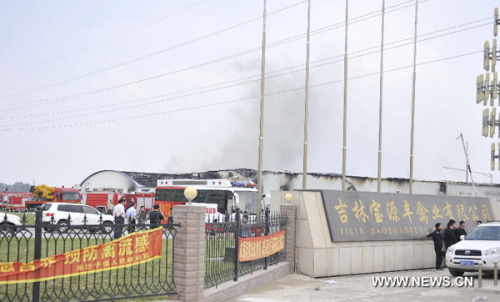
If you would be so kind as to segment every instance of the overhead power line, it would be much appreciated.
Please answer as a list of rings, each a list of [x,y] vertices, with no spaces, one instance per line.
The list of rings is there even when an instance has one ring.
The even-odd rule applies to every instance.
[[[240,27],[262,19],[262,15],[258,17],[254,18],[229,27],[223,29],[191,40],[150,53],[118,64],[113,65],[88,73],[64,80],[45,85],[35,88],[18,92],[0,97],[0,99],[5,99],[21,95],[32,92],[38,91],[57,86],[81,79],[91,76],[120,67],[124,66],[152,57],[195,43],[220,34]],[[267,14],[269,16],[279,13],[297,6],[308,1],[301,1],[285,7]]]
[[[209,0],[202,0],[191,4],[171,13],[161,17],[154,20],[132,28],[128,30],[115,35],[109,37],[105,39],[81,48],[63,55],[50,59],[28,67],[22,68],[17,70],[0,76],[0,80],[22,72],[28,71],[69,57],[85,51],[95,47],[109,42],[146,27],[152,25],[188,10],[201,4]]]
[[[123,87],[159,78],[180,72],[232,59],[252,53],[260,51],[261,47],[257,47],[242,52],[231,55],[195,65],[194,66],[169,73],[158,75],[143,79],[109,87],[86,92],[63,96],[57,98],[73,98],[106,91]],[[117,67],[126,65],[154,55],[192,43],[191,41],[171,47],[135,59],[83,75],[58,82],[35,88],[0,97],[0,99],[4,99],[44,89],[66,83],[105,71],[113,69]],[[311,31],[311,36],[321,34],[336,29],[344,27],[344,22],[340,22],[334,24],[319,28],[315,30]],[[304,33],[271,43],[266,47],[273,47],[293,42],[305,38],[306,34]],[[379,10],[350,19],[350,23],[357,23],[372,19],[381,15]],[[255,18],[200,38],[192,40],[193,42],[229,30],[260,19],[262,16]],[[394,9],[387,11],[387,13],[394,12],[414,5],[414,1],[407,1],[388,7]],[[0,104],[0,106],[13,106],[26,104],[28,103],[43,102],[56,99],[56,98],[49,98],[31,102],[21,102]],[[276,11],[267,14],[268,16],[282,11],[306,2],[302,1]],[[430,0],[422,0],[419,2],[425,2]],[[404,6],[402,5],[412,3]]]
[[[0,117],[0,119],[27,118],[78,112],[123,105],[154,99],[182,94],[194,95],[192,93],[201,90],[206,90],[201,93],[205,93],[217,90],[235,87],[257,81],[260,75],[254,75],[228,81],[225,81],[200,87],[151,97],[141,98],[135,100],[97,106],[85,109],[77,109],[59,112],[55,112],[27,115],[22,115],[7,117]],[[446,36],[481,27],[490,25],[490,23],[486,23],[464,28],[462,26],[472,25],[491,18],[485,18],[477,20],[423,34],[418,37],[418,43]],[[272,78],[302,71],[304,64],[292,66],[266,73],[266,78]],[[367,48],[351,52],[349,58],[352,59],[363,57],[369,55],[380,53],[380,45]],[[407,38],[387,43],[383,50],[390,50],[406,46],[413,45],[413,38]],[[310,62],[314,64],[311,68],[321,67],[343,61],[343,59],[331,62],[330,61],[338,58],[342,58],[343,54]],[[432,34],[445,32],[444,31],[453,29],[457,30],[449,32],[436,36],[431,36]],[[137,105],[122,108],[121,110],[137,107]],[[154,101],[143,104],[145,105],[154,104],[158,102]],[[225,87],[213,88],[221,85],[229,85]],[[0,110],[1,113],[12,110]],[[411,40],[411,41],[404,44],[397,44]],[[370,53],[365,51],[376,49]],[[292,69],[303,67],[297,70]],[[288,72],[282,71],[293,70]],[[36,107],[34,106],[26,106],[29,107]],[[422,37],[428,37],[422,39]],[[327,63],[319,64],[323,62]],[[196,95],[200,93],[195,93]]]
[[[156,75],[141,79],[120,84],[73,94],[56,97],[48,98],[32,101],[0,104],[0,106],[17,106],[22,105],[33,104],[35,105],[24,106],[0,111],[1,112],[7,112],[31,108],[59,102],[95,94],[125,87],[160,78],[176,74],[198,68],[226,61],[260,51],[262,47],[257,47],[222,57],[180,69]],[[271,48],[293,42],[304,38],[306,34],[300,34],[268,44],[266,48]],[[337,24],[327,26],[311,31],[311,36],[320,34],[343,27],[345,23],[337,23]],[[381,14],[374,15],[371,13],[363,15],[364,16],[370,15],[364,18],[358,17],[351,19],[351,22],[362,22],[379,16]],[[387,12],[387,13],[402,9],[413,5],[400,6],[409,2],[404,2],[393,6],[393,7],[398,7]],[[419,2],[425,2],[430,0],[422,0]],[[408,1],[413,3],[415,1]]]
[[[70,124],[54,125],[38,127],[12,128],[2,128],[5,126],[0,126],[0,131],[13,131],[36,130],[51,129],[72,127],[102,124],[123,121],[128,121],[136,119],[159,116],[187,111],[197,110],[225,105],[251,100],[258,100],[261,96],[253,96],[233,100],[201,105],[165,111],[117,118],[105,120],[83,122]],[[480,50],[434,60],[418,63],[417,66],[433,64],[446,61],[465,57],[477,54],[483,53],[483,50]],[[297,87],[295,88],[269,93],[266,94],[267,97],[304,90],[304,87]],[[316,84],[309,86],[311,89],[343,82],[343,78],[339,80],[329,81]],[[371,73],[350,77],[349,80],[355,80],[373,76],[379,75],[380,71]],[[385,70],[383,74],[412,68],[414,65],[408,65],[406,66],[401,66],[396,68]]]

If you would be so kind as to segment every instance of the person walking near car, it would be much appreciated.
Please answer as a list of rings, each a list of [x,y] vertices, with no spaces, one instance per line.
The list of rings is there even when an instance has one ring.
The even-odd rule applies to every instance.
[[[125,219],[126,219],[129,226],[128,226],[127,230],[129,234],[135,232],[135,228],[137,212],[135,208],[135,203],[132,201],[125,213]]]
[[[161,212],[159,211],[159,207],[160,208],[158,204],[155,204],[153,207],[153,211],[149,214],[149,218],[151,226],[150,228],[152,229],[158,227],[161,223],[161,221],[165,219],[165,218]]]
[[[440,223],[436,223],[435,228],[435,230],[431,233],[426,236],[428,237],[432,237],[434,244],[434,248],[436,255],[436,270],[443,270],[442,265],[444,253],[443,239],[442,232],[442,224]]]
[[[455,231],[455,222],[450,220],[448,223],[447,227],[444,232],[444,240],[446,248],[446,249],[458,242]]]
[[[123,227],[125,220],[124,215],[125,217],[125,210],[123,204],[126,200],[122,198],[118,201],[118,204],[114,207],[113,211],[113,215],[115,220],[115,226],[116,224],[114,235],[114,239],[118,239],[122,237]]]
[[[459,236],[457,238],[458,241],[464,240],[460,237],[462,236],[466,236],[467,234],[465,227],[466,229],[466,223],[464,221],[460,221],[459,226],[460,224],[459,228],[457,228]]]

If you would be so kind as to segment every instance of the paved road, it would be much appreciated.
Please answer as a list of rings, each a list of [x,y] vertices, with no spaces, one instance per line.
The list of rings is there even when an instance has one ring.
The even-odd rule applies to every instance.
[[[474,276],[474,288],[375,288],[372,283],[372,277],[383,276],[433,277],[450,276],[447,271],[424,270],[384,273],[317,279],[297,274],[287,276],[255,291],[249,293],[233,301],[249,302],[307,301],[383,301],[414,302],[441,301],[446,302],[471,301],[478,296],[487,297],[487,301],[500,301],[500,286],[497,293],[484,291],[479,292],[477,288],[477,274],[469,274],[465,276]],[[484,276],[483,283],[484,287],[493,285],[493,278]],[[326,284],[325,280],[334,280],[336,284]]]

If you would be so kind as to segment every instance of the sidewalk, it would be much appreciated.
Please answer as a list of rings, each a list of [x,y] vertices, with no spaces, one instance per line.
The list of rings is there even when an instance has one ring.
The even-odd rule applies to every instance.
[[[287,276],[272,283],[258,290],[249,293],[233,301],[248,302],[307,301],[399,301],[413,302],[420,301],[441,301],[446,302],[471,301],[477,296],[487,297],[489,301],[500,301],[500,293],[477,289],[477,274],[466,274],[466,276],[474,276],[474,288],[434,288],[428,287],[424,288],[406,287],[377,288],[373,286],[372,277],[451,277],[447,270],[440,271],[430,270],[419,270],[372,274],[316,279],[297,274]],[[483,287],[491,288],[493,281],[491,277],[483,277]],[[334,280],[337,284],[326,284],[326,280]]]

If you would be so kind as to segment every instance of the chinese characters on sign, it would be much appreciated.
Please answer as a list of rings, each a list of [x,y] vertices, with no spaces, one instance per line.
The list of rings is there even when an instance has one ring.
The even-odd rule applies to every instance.
[[[325,210],[330,230],[332,242],[351,241],[392,240],[425,239],[428,231],[434,228],[435,223],[440,222],[445,225],[449,219],[454,219],[458,222],[463,219],[470,227],[475,226],[475,221],[480,220],[486,221],[493,219],[491,206],[487,198],[456,197],[425,195],[417,195],[378,193],[374,193],[350,191],[330,191],[324,190],[322,193]]]
[[[239,238],[239,251],[238,260],[242,262],[247,261],[255,260],[267,257],[272,255],[284,249],[285,247],[285,230],[281,231],[271,235],[258,237],[248,238]]]
[[[51,280],[57,278],[93,273],[108,270],[117,269],[128,266],[140,264],[157,258],[161,258],[163,229],[160,227],[155,229],[131,234],[111,242],[72,251],[25,263],[19,262],[0,262],[0,284],[11,284]]]

